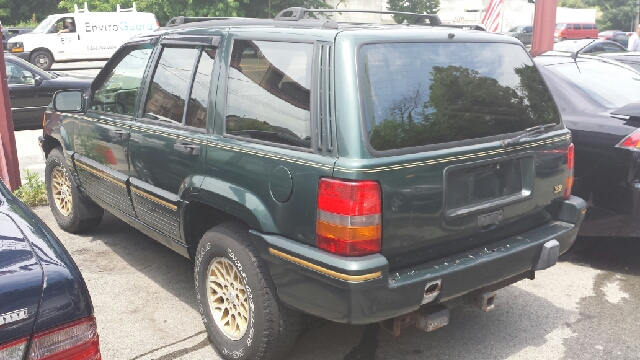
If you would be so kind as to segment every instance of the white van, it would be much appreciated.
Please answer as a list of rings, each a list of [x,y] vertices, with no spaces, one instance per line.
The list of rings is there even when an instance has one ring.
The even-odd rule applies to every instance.
[[[86,3],[84,9],[79,9],[76,5],[74,13],[50,15],[30,33],[16,36],[10,39],[7,45],[7,51],[28,61],[45,70],[49,70],[54,62],[60,62],[108,59],[121,45],[134,36],[151,32],[158,28],[159,24],[154,14],[136,11],[134,2],[132,9],[121,9],[118,4],[116,12],[89,12]]]

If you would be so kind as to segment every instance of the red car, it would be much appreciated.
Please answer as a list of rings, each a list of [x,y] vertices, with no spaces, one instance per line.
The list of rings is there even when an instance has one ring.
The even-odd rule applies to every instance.
[[[599,37],[597,24],[593,23],[560,23],[556,25],[554,35],[555,41],[559,41],[571,39],[594,39]]]

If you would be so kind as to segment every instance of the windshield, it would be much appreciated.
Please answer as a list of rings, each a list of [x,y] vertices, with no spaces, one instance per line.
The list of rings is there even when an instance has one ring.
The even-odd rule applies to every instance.
[[[557,24],[555,29],[558,30],[560,30],[565,29],[566,25],[567,24]]]
[[[41,69],[30,63],[20,58],[16,57],[11,57],[11,61],[17,65],[37,75],[42,77],[47,80],[58,77],[56,74],[50,73]],[[7,62],[5,58],[5,63]]]
[[[519,28],[520,27],[513,27],[507,32],[518,32]]]
[[[559,114],[550,92],[528,54],[521,46],[501,43],[386,43],[365,45],[361,49],[361,73],[366,129],[373,149],[380,151],[444,143],[512,133],[542,124],[559,123]]]
[[[632,102],[637,102],[640,98],[640,73],[639,73],[621,65],[596,61],[591,61],[587,62],[571,63],[547,67],[576,89],[584,93],[591,98],[595,102],[605,108],[612,109],[616,109]]]
[[[51,25],[59,18],[56,16],[49,16],[34,29],[33,29],[32,33],[46,33],[51,27]]]

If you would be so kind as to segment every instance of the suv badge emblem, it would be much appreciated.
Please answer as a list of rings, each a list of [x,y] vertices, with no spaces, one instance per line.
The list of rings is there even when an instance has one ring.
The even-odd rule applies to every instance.
[[[0,326],[6,324],[18,321],[18,320],[25,319],[28,317],[27,308],[23,308],[25,309],[22,309],[7,313],[3,314],[0,314]]]
[[[560,193],[562,191],[563,187],[563,185],[559,184],[561,185],[558,185],[554,186],[554,194]]]

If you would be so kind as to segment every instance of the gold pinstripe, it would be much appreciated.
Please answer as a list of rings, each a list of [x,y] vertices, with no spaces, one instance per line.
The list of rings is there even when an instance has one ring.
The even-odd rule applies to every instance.
[[[177,206],[169,203],[165,201],[159,199],[140,190],[132,186],[131,185],[131,190],[137,194],[138,194],[150,200],[166,207],[170,209],[175,211],[177,210]]]
[[[362,282],[375,279],[382,277],[382,272],[380,271],[373,273],[361,275],[349,275],[336,272],[317,265],[282,252],[269,247],[269,252],[273,255],[297,264],[307,268],[321,273],[331,277],[346,281],[357,282]]]
[[[537,142],[528,143],[522,145],[459,156],[454,156],[441,159],[421,161],[417,162],[372,168],[353,169],[336,166],[335,169],[330,165],[321,164],[314,162],[252,150],[191,137],[173,134],[169,132],[154,130],[133,125],[131,129],[147,133],[164,136],[177,139],[231,151],[240,152],[248,154],[301,165],[310,166],[321,169],[355,173],[355,172],[372,173],[384,171],[395,170],[421,166],[439,164],[454,161],[476,158],[491,155],[501,154],[542,145],[548,144],[572,138],[570,134]],[[108,120],[97,119],[89,118],[90,121],[98,122],[113,126],[120,126],[121,124]]]
[[[83,164],[78,161],[76,161],[76,165],[77,165],[83,168],[88,171],[93,173],[121,187],[126,188],[125,184],[120,180],[92,168],[87,165]]]

